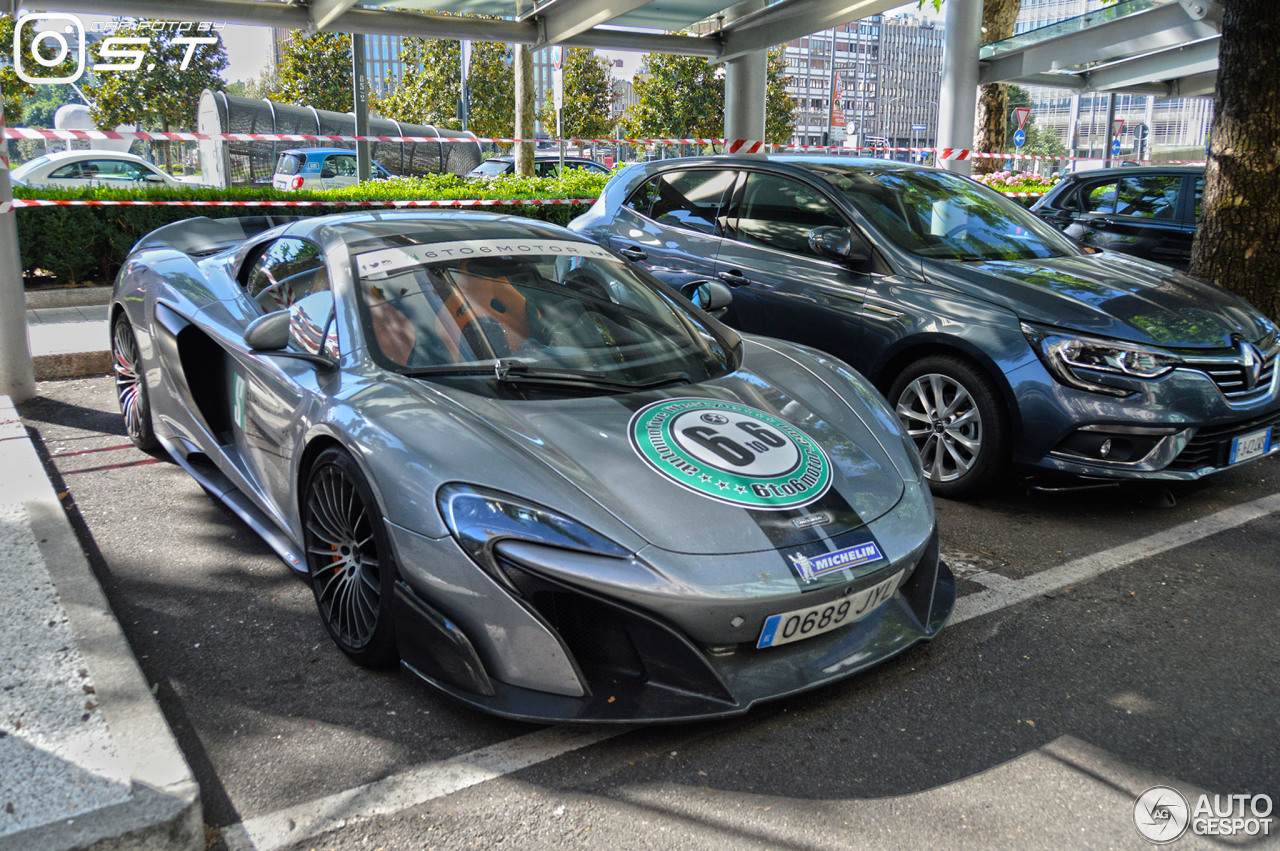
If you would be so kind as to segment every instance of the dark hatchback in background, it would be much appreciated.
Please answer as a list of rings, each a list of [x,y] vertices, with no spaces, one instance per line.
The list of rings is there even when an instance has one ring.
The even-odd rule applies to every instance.
[[[1097,170],[1070,174],[1031,207],[1033,212],[1083,245],[1132,255],[1159,262],[1186,271],[1200,213],[1203,182],[1203,167],[1131,167]]]
[[[1099,479],[1191,479],[1280,450],[1280,402],[1277,327],[1243,299],[1164,266],[1110,250],[1090,253],[1022,207],[974,181],[944,172],[881,160],[790,156],[693,158],[631,166],[615,175],[596,204],[570,226],[679,286],[699,278],[718,279],[733,288],[725,320],[742,331],[780,337],[832,353],[869,377],[889,399],[919,450],[934,491],[952,497],[975,493],[1001,476],[1010,463],[1041,478],[1065,476]]]
[[[487,158],[465,176],[469,179],[491,177],[515,173],[514,157],[510,155]],[[534,177],[553,177],[559,172],[560,158],[558,154],[535,154]],[[601,173],[608,173],[609,169],[596,161],[581,157],[564,157],[565,170],[584,170]]]

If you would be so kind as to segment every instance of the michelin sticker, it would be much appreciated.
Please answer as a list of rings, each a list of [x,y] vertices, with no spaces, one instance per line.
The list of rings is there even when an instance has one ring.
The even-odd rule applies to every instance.
[[[799,553],[789,553],[787,556],[795,570],[803,581],[811,583],[830,573],[854,568],[885,559],[876,542],[872,540],[832,552],[809,556]]]
[[[832,478],[830,461],[819,445],[786,421],[749,406],[733,402],[705,399],[675,399],[654,403],[633,414],[629,427],[630,443],[642,459],[659,474],[689,490],[719,502],[761,510],[793,509],[816,501],[828,491]]]

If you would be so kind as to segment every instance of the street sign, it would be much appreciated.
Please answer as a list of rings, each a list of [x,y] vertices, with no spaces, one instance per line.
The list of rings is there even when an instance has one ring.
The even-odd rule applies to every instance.
[[[923,124],[912,124],[911,128],[913,132],[925,132],[927,129],[927,125]]]
[[[1030,108],[1016,108],[1014,111],[1018,129],[1021,130],[1023,129],[1027,120],[1031,113]],[[1022,144],[1018,142],[1019,146]]]
[[[1150,130],[1147,124],[1143,123],[1135,124],[1134,131],[1135,137],[1140,141],[1144,141],[1148,138]]]
[[[1015,131],[1013,138],[1015,147],[1020,148],[1025,145],[1026,139],[1026,133],[1021,127]]]
[[[554,108],[558,111],[563,109],[563,82],[562,49],[558,44],[551,47],[551,57],[553,68],[553,92]],[[559,129],[556,134],[559,135]]]
[[[1121,151],[1121,142],[1119,138],[1115,138],[1112,142],[1111,147],[1111,152],[1113,157],[1119,156]]]
[[[1124,119],[1115,119],[1112,123],[1112,136],[1117,139],[1123,134]]]

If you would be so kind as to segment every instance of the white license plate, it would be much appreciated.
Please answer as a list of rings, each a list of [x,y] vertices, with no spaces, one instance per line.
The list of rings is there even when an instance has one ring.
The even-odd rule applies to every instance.
[[[1271,447],[1272,429],[1267,429],[1242,436],[1232,440],[1229,464],[1234,464],[1246,461],[1266,454]]]
[[[858,621],[894,595],[905,573],[900,572],[869,588],[844,598],[810,607],[771,616],[766,620],[757,644],[758,648],[773,647],[812,637]]]

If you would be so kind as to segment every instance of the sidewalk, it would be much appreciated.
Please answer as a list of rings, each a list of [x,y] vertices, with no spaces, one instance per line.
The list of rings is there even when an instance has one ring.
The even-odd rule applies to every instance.
[[[114,851],[196,851],[204,846],[199,790],[96,579],[22,423],[8,396],[0,396],[0,577],[0,851],[60,851],[64,849],[110,849]],[[57,304],[27,309],[37,379],[106,374],[111,368],[104,292],[68,291],[80,299],[101,299],[102,304]]]
[[[106,287],[34,291],[27,294],[27,318],[29,338],[37,380],[66,379],[108,374],[111,370],[110,344],[107,311],[110,289]]]

